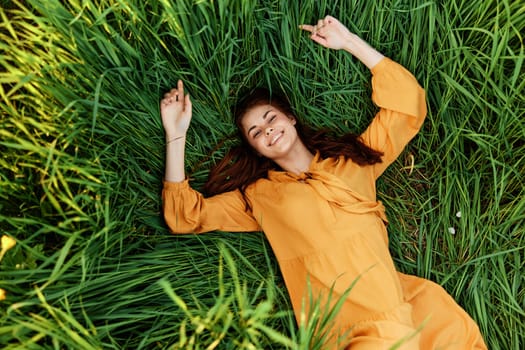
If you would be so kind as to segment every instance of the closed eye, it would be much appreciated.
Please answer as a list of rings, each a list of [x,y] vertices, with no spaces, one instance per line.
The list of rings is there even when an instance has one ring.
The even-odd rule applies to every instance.
[[[250,128],[247,133],[253,138],[255,139],[256,138],[261,134],[261,130],[255,130],[256,128],[255,124],[254,126],[250,127]],[[273,122],[276,119],[277,115],[273,115],[266,119],[267,115],[273,110],[269,110],[263,115],[263,119],[269,124]],[[254,130],[253,132],[251,131]]]

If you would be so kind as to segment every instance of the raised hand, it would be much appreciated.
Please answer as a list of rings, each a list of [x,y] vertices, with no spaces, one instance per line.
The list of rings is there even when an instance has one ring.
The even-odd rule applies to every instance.
[[[325,47],[338,50],[343,49],[356,57],[369,68],[371,69],[384,58],[384,56],[355,34],[350,32],[344,25],[335,18],[331,16],[327,16],[323,19],[320,19],[316,25],[301,25],[298,27],[311,33],[311,39]]]
[[[324,19],[320,19],[316,25],[303,24],[298,27],[311,33],[311,39],[325,47],[335,49],[343,49],[347,45],[351,35],[351,32],[340,22],[335,18],[328,15]]]
[[[184,88],[183,83],[180,79],[177,84],[177,88],[173,88],[169,92],[165,94],[160,104],[160,109],[164,130],[165,128],[166,138],[168,142],[175,139],[184,137],[189,127],[192,115],[192,104],[189,95],[190,94],[184,95]]]

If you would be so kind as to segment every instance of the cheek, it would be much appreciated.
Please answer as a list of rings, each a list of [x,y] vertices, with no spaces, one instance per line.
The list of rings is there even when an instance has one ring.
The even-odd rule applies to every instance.
[[[257,143],[257,139],[255,139],[252,137],[248,135],[244,132],[243,133],[242,137],[244,142],[243,142],[244,144],[253,147],[251,148],[255,148]]]
[[[260,137],[259,137],[251,143],[252,147],[258,152],[264,148],[264,138]]]
[[[260,148],[259,144],[260,142],[260,138],[255,139],[251,138],[245,138],[246,141],[249,146],[250,147],[255,150],[258,151],[259,147]]]

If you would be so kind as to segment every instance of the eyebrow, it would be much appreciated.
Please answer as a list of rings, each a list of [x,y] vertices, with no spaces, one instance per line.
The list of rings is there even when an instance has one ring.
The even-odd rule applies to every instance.
[[[268,110],[263,114],[262,119],[265,120],[267,116],[273,109],[270,109]],[[253,124],[248,130],[247,132],[248,136],[252,130],[256,128],[255,124],[254,126]]]

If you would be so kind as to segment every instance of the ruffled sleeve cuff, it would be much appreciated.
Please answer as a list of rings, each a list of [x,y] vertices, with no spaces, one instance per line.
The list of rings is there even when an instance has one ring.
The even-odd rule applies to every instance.
[[[163,186],[164,190],[169,191],[174,191],[185,190],[190,188],[189,182],[188,178],[183,181],[179,182],[172,182],[164,180],[163,182]]]

